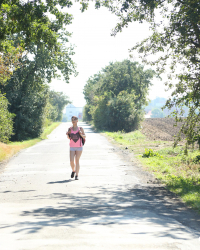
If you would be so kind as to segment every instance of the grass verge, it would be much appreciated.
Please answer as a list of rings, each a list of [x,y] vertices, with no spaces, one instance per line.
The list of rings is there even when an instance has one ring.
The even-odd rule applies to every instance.
[[[183,146],[179,146],[174,149],[172,146],[172,142],[166,141],[151,141],[146,138],[140,131],[136,131],[128,133],[120,132],[103,132],[108,137],[115,143],[133,153],[134,157],[136,157],[143,166],[147,170],[154,174],[156,178],[166,185],[166,188],[180,196],[183,201],[188,205],[200,212],[200,154],[199,150],[189,150],[188,156],[185,156],[184,153]]]
[[[11,142],[7,144],[1,143],[0,144],[0,162],[6,161],[21,150],[29,147],[34,145],[42,140],[47,139],[47,135],[48,135],[61,123],[59,122],[55,122],[45,128],[41,136],[38,138],[27,140],[20,142]]]

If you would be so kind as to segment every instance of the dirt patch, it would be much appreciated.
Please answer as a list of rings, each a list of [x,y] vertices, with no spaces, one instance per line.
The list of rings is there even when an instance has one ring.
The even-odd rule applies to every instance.
[[[177,135],[182,125],[182,123],[178,123],[177,126],[173,126],[175,125],[175,119],[173,118],[146,118],[141,125],[142,126],[141,131],[148,139],[153,140],[174,141],[174,136]]]

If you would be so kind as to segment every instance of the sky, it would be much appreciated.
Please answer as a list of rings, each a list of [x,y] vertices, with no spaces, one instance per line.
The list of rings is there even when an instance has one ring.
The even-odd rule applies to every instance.
[[[103,7],[97,10],[91,4],[88,10],[83,13],[80,10],[80,3],[76,3],[70,8],[65,9],[68,13],[72,14],[74,18],[71,25],[67,25],[67,30],[72,33],[72,37],[69,39],[69,43],[75,46],[75,54],[72,58],[77,66],[77,70],[79,73],[77,77],[71,76],[70,79],[70,83],[68,84],[61,80],[54,79],[50,85],[51,89],[61,92],[67,95],[74,106],[78,107],[82,107],[86,104],[83,93],[83,89],[89,77],[97,73],[111,62],[120,61],[126,59],[130,59],[128,49],[132,48],[136,43],[141,41],[150,35],[149,25],[145,23],[140,24],[135,22],[132,23],[120,33],[118,33],[115,37],[111,36],[111,32],[118,20],[116,16]],[[165,88],[163,82],[155,78],[151,81],[153,85],[150,89],[148,98],[152,100],[158,96],[167,98],[170,94],[164,91]],[[134,52],[132,60],[139,61],[137,52]]]

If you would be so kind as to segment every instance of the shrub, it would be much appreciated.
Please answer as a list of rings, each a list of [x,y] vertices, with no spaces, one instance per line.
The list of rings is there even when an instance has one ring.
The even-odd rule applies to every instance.
[[[161,157],[159,153],[155,152],[151,149],[145,149],[145,152],[142,156],[143,158],[147,158],[156,156]]]
[[[200,155],[197,155],[193,160],[193,161],[195,164],[199,164],[200,162]]]

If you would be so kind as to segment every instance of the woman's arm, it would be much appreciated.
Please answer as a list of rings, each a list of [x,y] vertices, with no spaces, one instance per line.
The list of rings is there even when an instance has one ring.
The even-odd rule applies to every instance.
[[[81,127],[79,131],[80,136],[84,138],[86,138],[85,132],[84,131],[82,127]]]
[[[68,130],[68,132],[66,132],[67,138],[70,139],[71,129],[70,127]]]

